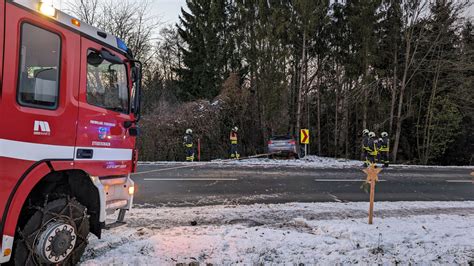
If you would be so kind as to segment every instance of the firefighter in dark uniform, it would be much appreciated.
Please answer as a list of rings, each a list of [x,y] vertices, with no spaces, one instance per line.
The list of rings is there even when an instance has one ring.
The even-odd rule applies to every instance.
[[[374,132],[370,132],[368,136],[369,136],[368,141],[367,149],[368,157],[368,163],[373,164],[377,163],[376,162],[378,152],[376,135],[375,134]]]
[[[380,153],[382,142],[382,138],[378,138],[379,139],[376,139],[377,155],[376,162],[381,162],[381,153]]]
[[[388,167],[389,165],[389,161],[390,141],[387,132],[383,132],[381,133],[381,137],[379,140],[379,145],[380,161],[383,165],[383,167]]]
[[[185,148],[186,152],[186,161],[191,162],[195,161],[194,160],[194,156],[193,137],[193,133],[191,129],[187,129],[186,131],[186,135],[184,136],[184,140],[183,144]]]
[[[364,167],[367,167],[369,163],[368,158],[368,142],[369,138],[368,133],[369,135],[369,131],[368,129],[364,129],[363,132],[362,145],[362,155],[364,162]]]
[[[234,127],[230,133],[231,152],[231,158],[234,159],[239,159],[240,157],[240,155],[238,151],[238,136],[237,131],[238,133],[238,128],[236,127]]]

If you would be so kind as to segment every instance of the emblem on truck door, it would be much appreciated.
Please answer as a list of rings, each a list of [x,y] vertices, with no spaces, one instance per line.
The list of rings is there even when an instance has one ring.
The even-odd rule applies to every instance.
[[[51,135],[51,130],[48,122],[46,121],[35,121],[34,124],[34,135],[44,136],[48,136]]]

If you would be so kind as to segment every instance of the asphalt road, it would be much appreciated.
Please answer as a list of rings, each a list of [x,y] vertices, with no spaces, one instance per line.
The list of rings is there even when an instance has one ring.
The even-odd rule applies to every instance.
[[[232,166],[209,164],[197,164],[193,165],[176,163],[160,165],[141,165],[132,177],[137,185],[137,192],[135,198],[135,203],[144,206],[196,206],[220,204],[284,203],[289,202],[336,202],[367,201],[369,196],[361,187],[365,175],[360,168],[332,169],[315,169],[292,167],[244,166]],[[379,176],[381,180],[376,187],[376,201],[459,201],[474,200],[474,177],[470,176],[471,169],[455,168],[420,168],[393,167],[383,170]]]

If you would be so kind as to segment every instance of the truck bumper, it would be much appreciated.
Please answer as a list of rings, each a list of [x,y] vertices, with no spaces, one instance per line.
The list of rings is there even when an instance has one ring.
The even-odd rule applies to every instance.
[[[13,248],[14,237],[5,235],[3,235],[2,238],[1,250],[0,259],[0,264],[8,262],[10,259]]]
[[[129,176],[124,177],[105,178],[95,177],[91,177],[92,181],[97,188],[99,193],[100,203],[101,206],[100,211],[99,222],[106,222],[106,216],[112,214],[118,210],[131,210],[133,202],[133,198],[135,190],[135,186],[133,181]]]

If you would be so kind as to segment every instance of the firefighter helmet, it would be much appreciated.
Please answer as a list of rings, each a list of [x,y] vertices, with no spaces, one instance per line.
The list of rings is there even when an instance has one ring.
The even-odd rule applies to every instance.
[[[368,129],[364,129],[363,132],[364,136],[365,135],[369,133],[369,130]]]
[[[186,132],[186,134],[192,134],[193,133],[192,129],[187,129]]]
[[[388,133],[386,132],[382,132],[381,135],[383,137],[388,137]]]
[[[376,136],[377,135],[373,132],[370,132],[369,135],[369,137],[373,137],[372,138]]]
[[[237,132],[238,131],[238,127],[234,127],[232,130],[232,131]]]

